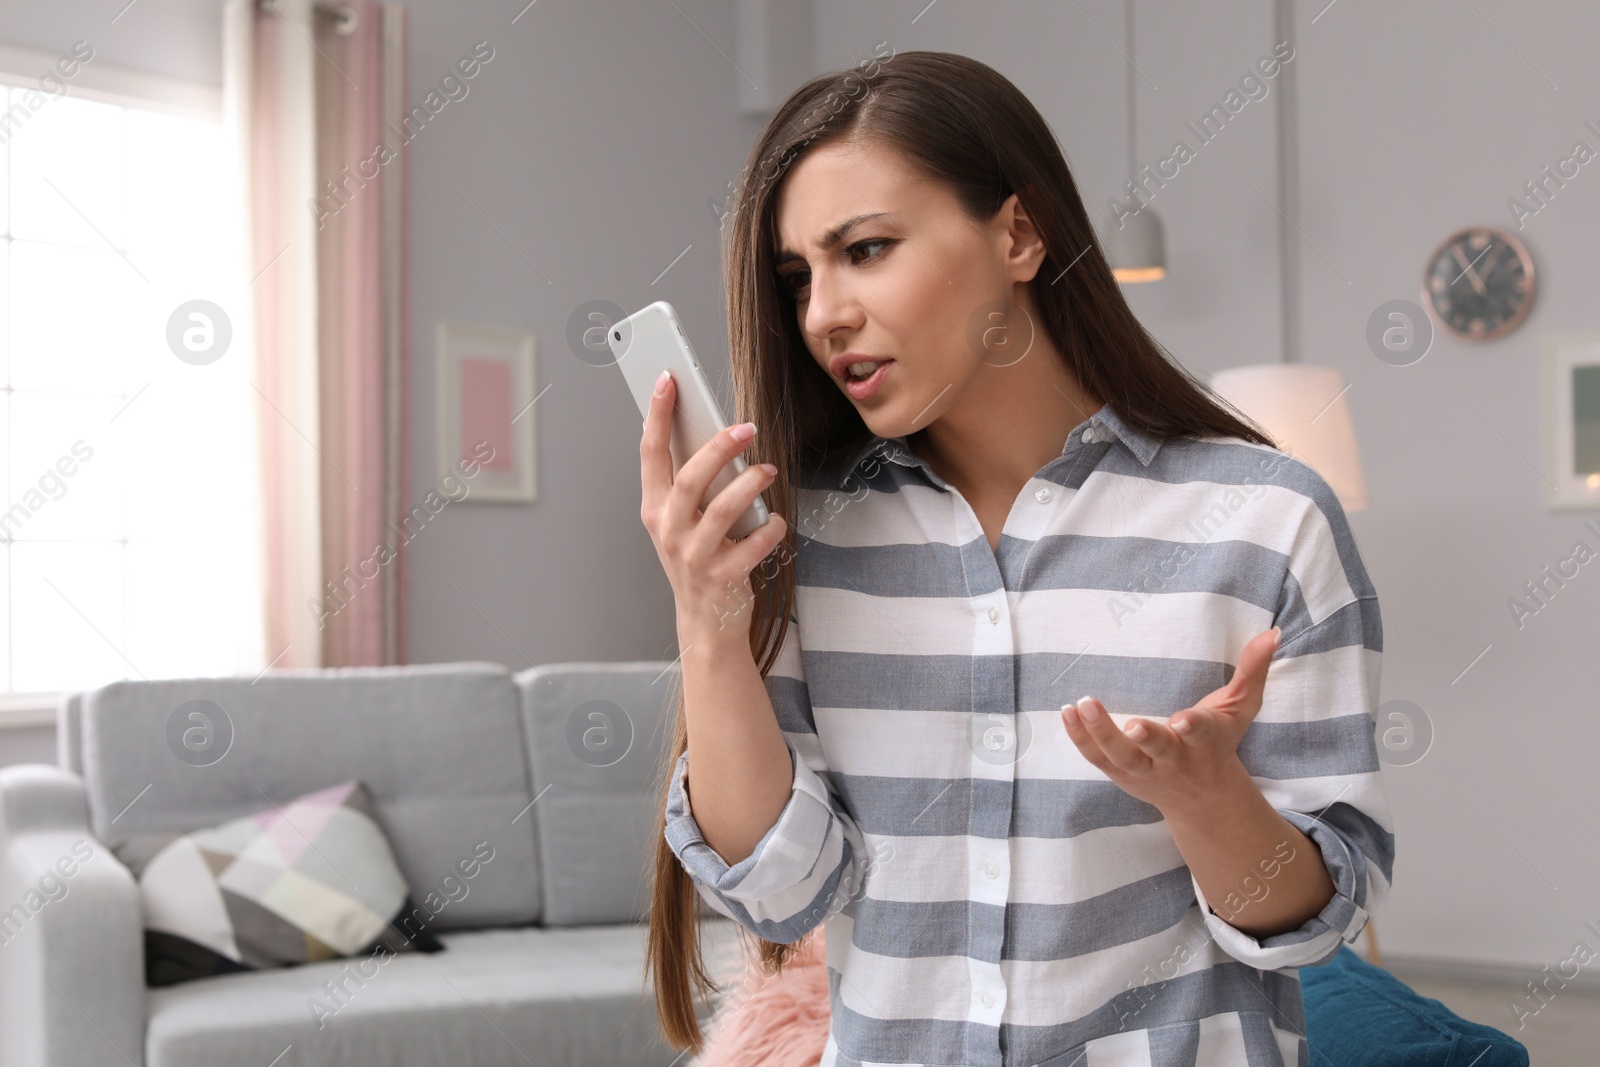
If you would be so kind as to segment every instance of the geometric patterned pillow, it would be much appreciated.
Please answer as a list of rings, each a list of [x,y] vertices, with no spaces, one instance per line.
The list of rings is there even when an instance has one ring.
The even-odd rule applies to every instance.
[[[427,932],[406,933],[393,921],[412,912],[414,904],[364,783],[351,780],[213,827],[184,834],[140,834],[109,843],[113,851],[141,885],[147,985],[160,986],[216,974],[293,965],[372,952],[441,951],[445,946]]]

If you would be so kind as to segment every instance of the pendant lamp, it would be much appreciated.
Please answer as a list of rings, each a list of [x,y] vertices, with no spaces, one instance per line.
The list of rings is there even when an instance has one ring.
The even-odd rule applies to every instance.
[[[1134,213],[1123,217],[1118,227],[1109,231],[1103,243],[1116,280],[1124,283],[1153,281],[1163,278],[1166,274],[1163,227],[1153,208],[1141,202],[1137,196],[1136,129],[1135,100],[1136,96],[1132,0],[1124,0],[1125,25],[1128,132],[1127,137],[1129,192],[1135,202],[1142,204]]]

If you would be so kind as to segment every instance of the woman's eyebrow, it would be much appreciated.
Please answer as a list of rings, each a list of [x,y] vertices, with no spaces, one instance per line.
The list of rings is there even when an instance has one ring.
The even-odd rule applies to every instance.
[[[894,216],[894,212],[874,212],[851,217],[829,231],[817,243],[824,249],[830,248],[837,244],[852,228],[861,223],[875,219]],[[797,253],[788,249],[782,249],[776,258],[774,266],[781,266],[789,262],[803,258]]]

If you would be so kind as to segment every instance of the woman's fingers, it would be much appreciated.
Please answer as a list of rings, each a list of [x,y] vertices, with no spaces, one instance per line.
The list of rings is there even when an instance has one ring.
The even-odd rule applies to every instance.
[[[1176,754],[1183,743],[1168,725],[1157,720],[1140,718],[1130,720],[1124,724],[1123,731],[1140,749],[1150,759],[1159,761]]]
[[[652,396],[641,441],[642,491],[641,517],[658,516],[665,525],[687,528],[696,524],[700,516],[700,507],[711,481],[723,467],[748,446],[753,436],[741,438],[735,432],[740,425],[729,427],[715,434],[674,473],[671,439],[676,401],[676,381],[669,373],[666,380]]]
[[[1135,742],[1118,727],[1101,705],[1091,697],[1085,696],[1075,703],[1078,722],[1075,727],[1066,711],[1069,706],[1063,708],[1063,720],[1069,735],[1093,764],[1096,753],[1119,769],[1137,770],[1149,760]]]
[[[1280,635],[1279,629],[1274,627],[1255,636],[1242,650],[1239,664],[1231,681],[1238,698],[1260,700],[1264,691],[1266,678],[1272,657],[1276,650]]]
[[[675,493],[668,506],[676,521],[687,525],[697,521],[700,508],[706,497],[711,483],[725,467],[751,443],[754,437],[754,425],[750,423],[739,423],[712,434],[705,444],[688,457],[676,473],[674,480]]]
[[[767,524],[756,530],[739,542],[731,554],[742,572],[748,573],[766,560],[784,539],[787,527],[783,516],[771,511]]]
[[[1220,713],[1210,709],[1195,707],[1176,712],[1169,717],[1168,724],[1172,732],[1185,743],[1195,746],[1203,747],[1214,742],[1218,731],[1224,729],[1224,725],[1217,719]]]
[[[642,515],[653,515],[661,509],[671,490],[673,479],[672,457],[670,451],[671,417],[675,395],[675,382],[670,375],[652,396],[647,412],[640,446],[642,475]]]
[[[1279,645],[1279,635],[1275,627],[1257,634],[1245,645],[1232,675],[1227,683],[1203,697],[1195,706],[1232,713],[1248,712],[1246,719],[1253,719],[1263,700],[1266,680],[1272,659]]]
[[[702,541],[697,550],[708,555],[730,539],[729,532],[734,524],[761,494],[775,482],[776,471],[768,471],[765,465],[752,464],[747,466],[715,495],[704,508],[698,523],[696,537]],[[767,533],[766,526],[756,532]]]
[[[1276,627],[1258,634],[1249,641],[1241,652],[1239,661],[1232,676],[1223,691],[1234,705],[1249,706],[1251,699],[1259,700],[1264,691],[1267,672],[1278,643],[1278,632]]]

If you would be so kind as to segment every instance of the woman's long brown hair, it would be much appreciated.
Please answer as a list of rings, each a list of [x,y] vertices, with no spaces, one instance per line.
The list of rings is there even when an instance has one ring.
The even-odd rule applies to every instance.
[[[752,574],[751,652],[764,679],[782,646],[794,600],[794,562],[799,540],[795,489],[815,466],[870,439],[871,433],[851,403],[813,359],[801,336],[792,297],[781,293],[774,267],[776,190],[784,175],[811,149],[845,138],[895,149],[921,171],[948,184],[971,219],[988,221],[1014,191],[1049,250],[1029,287],[1049,336],[1077,381],[1131,426],[1160,437],[1227,435],[1277,448],[1275,442],[1171,359],[1133,315],[1109,266],[1054,134],[1032,103],[1009,80],[978,60],[952,53],[913,51],[880,58],[867,65],[818,75],[799,88],[773,115],[750,152],[724,222],[723,253],[731,363],[738,419],[761,427],[746,459],[776,464],[779,474],[766,493],[770,505],[789,522],[785,539]],[[665,801],[671,771],[688,744],[680,676],[676,687],[674,739],[660,765],[646,962],[663,1031],[674,1047],[699,1053],[704,1045],[695,1000],[721,989],[704,968],[698,919],[709,912],[665,838]],[[760,964],[766,974],[777,974],[796,946],[758,939]]]

